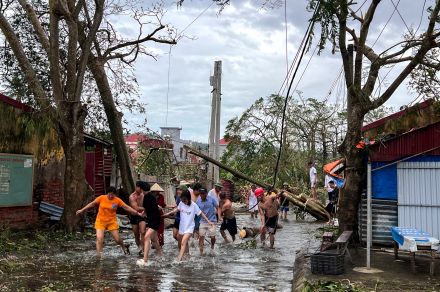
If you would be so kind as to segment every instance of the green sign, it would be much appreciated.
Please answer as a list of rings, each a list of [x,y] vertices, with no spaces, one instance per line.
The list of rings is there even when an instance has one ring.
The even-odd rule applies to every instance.
[[[21,206],[32,205],[33,181],[33,156],[28,155],[4,154],[0,154],[0,207]]]

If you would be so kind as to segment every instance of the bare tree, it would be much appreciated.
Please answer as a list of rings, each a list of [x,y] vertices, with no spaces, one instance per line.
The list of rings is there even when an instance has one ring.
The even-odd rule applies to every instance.
[[[381,52],[377,52],[372,45],[367,44],[371,24],[381,1],[377,0],[371,0],[366,10],[361,13],[353,9],[354,2],[346,0],[310,0],[309,4],[312,9],[320,5],[312,20],[320,23],[322,30],[320,42],[322,48],[329,38],[335,50],[339,50],[343,64],[347,93],[347,133],[338,151],[346,158],[346,178],[345,187],[341,190],[340,209],[340,229],[345,230],[352,230],[356,222],[357,210],[360,199],[362,180],[362,176],[365,170],[361,152],[356,146],[362,138],[361,130],[365,115],[369,112],[382,106],[416,67],[423,63],[426,55],[439,45],[438,41],[439,33],[437,20],[439,16],[440,2],[436,0],[430,8],[429,22],[424,32],[418,35],[414,34],[400,42]],[[398,63],[402,64],[403,68],[395,79],[390,82],[382,93],[375,97],[375,89],[378,85],[379,72],[387,66]],[[347,44],[349,38],[353,39],[353,47]]]
[[[86,30],[84,42],[79,46],[79,32],[83,30],[82,23],[82,12],[85,7],[85,1],[63,0],[49,0],[49,17],[50,27],[49,31],[45,31],[40,20],[32,6],[25,0],[18,0],[34,29],[32,33],[36,34],[39,42],[43,49],[44,57],[50,65],[49,79],[51,86],[51,93],[47,93],[37,75],[35,70],[24,51],[22,42],[12,28],[9,19],[8,9],[15,1],[1,1],[0,10],[0,28],[13,52],[34,96],[33,97],[52,121],[58,133],[64,151],[65,159],[64,198],[64,211],[61,221],[70,232],[78,227],[79,218],[75,214],[76,210],[81,206],[85,198],[84,147],[84,122],[87,112],[87,108],[81,101],[81,97],[86,69],[92,45],[102,21],[104,10],[104,0],[95,0],[91,6],[91,24]],[[67,49],[66,54],[60,54],[60,38],[62,29],[66,31]]]
[[[164,12],[162,5],[159,2],[146,10],[137,8],[132,2],[128,9],[125,4],[109,11],[112,16],[119,14],[130,15],[138,26],[138,34],[136,38],[132,39],[127,39],[120,36],[110,21],[105,19],[95,38],[92,51],[88,61],[88,66],[95,80],[106,115],[115,149],[117,156],[118,164],[120,168],[123,187],[129,192],[134,191],[134,183],[131,168],[130,161],[123,134],[123,129],[121,121],[122,115],[117,109],[108,73],[117,78],[121,75],[121,69],[123,71],[132,66],[140,54],[147,55],[155,58],[155,55],[148,50],[146,44],[150,42],[166,44],[176,44],[177,35],[174,29],[170,26],[162,23]],[[94,24],[86,8],[87,28]],[[87,34],[83,33],[82,38],[85,40]]]

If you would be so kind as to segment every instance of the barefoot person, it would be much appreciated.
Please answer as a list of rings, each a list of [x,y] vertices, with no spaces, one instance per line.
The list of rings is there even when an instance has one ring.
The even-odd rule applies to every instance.
[[[200,192],[200,196],[196,203],[200,209],[212,223],[217,223],[218,206],[218,202],[214,197],[207,195],[207,190],[201,187]],[[215,251],[214,250],[214,246],[216,241],[215,235],[216,237],[216,229],[215,225],[209,223],[203,217],[200,222],[199,233],[199,242],[200,254],[203,255],[205,236],[209,236],[211,245],[211,252]]]
[[[272,195],[268,196],[264,196],[264,191],[262,188],[258,188],[255,190],[255,194],[259,202],[259,209],[261,221],[261,225],[260,229],[261,239],[262,244],[265,245],[266,233],[267,231],[269,234],[270,244],[270,248],[274,248],[275,234],[277,229],[278,217],[278,210],[279,204],[276,196]]]
[[[81,209],[76,211],[76,215],[78,215],[89,209],[98,206],[98,212],[95,223],[96,235],[96,247],[97,255],[101,258],[104,241],[104,234],[106,230],[110,232],[114,240],[122,249],[125,254],[129,254],[129,250],[128,245],[124,245],[123,241],[119,235],[119,226],[117,220],[116,212],[118,207],[121,207],[125,210],[133,215],[143,216],[144,215],[124,203],[120,198],[116,197],[116,189],[113,187],[109,187],[106,195],[101,195]]]
[[[144,195],[143,206],[145,211],[147,227],[144,240],[144,254],[143,259],[138,260],[137,262],[139,265],[143,265],[147,264],[150,250],[152,243],[156,251],[156,255],[161,256],[162,252],[158,237],[158,231],[160,227],[162,218],[159,208],[156,197],[151,193],[153,192],[149,192]]]
[[[145,218],[137,215],[130,215],[129,217],[135,239],[136,244],[139,249],[139,254],[143,255],[144,239],[146,229],[146,225]],[[143,212],[144,208],[142,207],[143,203],[144,194],[144,190],[147,189],[146,183],[141,181],[137,181],[136,184],[135,191],[130,195],[129,199],[129,203],[131,207],[135,210],[139,212]]]
[[[189,191],[184,191],[181,196],[181,201],[177,207],[173,210],[163,216],[167,217],[180,211],[179,235],[181,238],[181,246],[177,260],[182,261],[184,256],[189,254],[189,250],[188,241],[193,236],[195,224],[194,220],[196,215],[200,216],[208,222],[208,224],[214,225],[206,216],[200,209],[191,199],[191,195]]]
[[[228,230],[229,234],[231,235],[232,241],[235,241],[235,237],[237,233],[237,225],[235,216],[235,212],[233,208],[232,203],[224,194],[222,194],[221,199],[219,206],[220,213],[219,218],[222,218],[222,223],[220,228],[220,232],[222,236],[226,243],[230,242],[227,237],[225,231],[226,230]]]

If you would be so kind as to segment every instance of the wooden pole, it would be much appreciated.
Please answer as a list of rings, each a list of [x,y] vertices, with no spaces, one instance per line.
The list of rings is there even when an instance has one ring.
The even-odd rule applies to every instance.
[[[270,188],[270,185],[260,182],[236,170],[212,158],[194,149],[187,145],[184,145],[184,148],[188,150],[188,153],[190,153],[202,158],[211,163],[231,173],[235,176],[239,178],[250,182],[261,187],[268,189]]]
[[[315,218],[319,220],[329,220],[330,216],[321,202],[313,200],[304,194],[296,194],[289,192],[283,191],[284,195],[291,203],[300,208],[311,215]],[[206,160],[231,173],[238,178],[242,179],[269,190],[271,186],[256,180],[226,165],[192,148],[187,145],[184,145],[185,149],[190,153]]]

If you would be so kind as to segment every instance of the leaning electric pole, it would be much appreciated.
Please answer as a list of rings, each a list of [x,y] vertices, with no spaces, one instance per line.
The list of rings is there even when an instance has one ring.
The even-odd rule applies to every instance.
[[[219,151],[220,129],[220,123],[221,101],[221,85],[222,63],[221,61],[215,61],[214,68],[214,75],[210,77],[210,85],[213,87],[212,92],[212,102],[211,121],[209,139],[209,156],[214,159],[219,160]],[[219,167],[209,162],[207,176],[208,183],[213,187],[214,183],[219,182]]]

